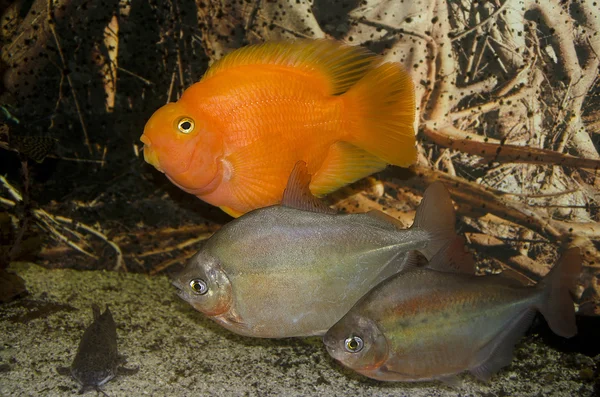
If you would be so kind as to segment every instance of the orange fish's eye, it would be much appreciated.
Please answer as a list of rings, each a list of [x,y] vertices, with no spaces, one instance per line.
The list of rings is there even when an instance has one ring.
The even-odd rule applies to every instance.
[[[178,131],[184,134],[188,134],[192,132],[194,129],[195,124],[193,119],[192,119],[188,117],[184,117],[180,119],[179,119],[177,123],[177,127]]]

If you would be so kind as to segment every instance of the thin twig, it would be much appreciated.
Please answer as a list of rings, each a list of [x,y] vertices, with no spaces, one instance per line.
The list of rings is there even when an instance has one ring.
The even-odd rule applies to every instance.
[[[507,6],[510,0],[505,0],[503,4],[493,13],[489,17],[472,27],[457,34],[451,38],[451,41],[456,41],[478,29],[490,23],[495,21],[498,16]]]
[[[66,75],[72,94],[76,109],[83,132],[85,144],[88,149],[90,155],[93,155],[92,146],[91,146],[86,126],[84,121],[76,91],[73,84],[70,74]],[[48,24],[56,43],[58,52],[63,66],[63,70],[61,71],[63,74],[67,67],[67,64],[54,25],[55,22],[52,17],[52,0],[48,0],[47,16],[48,20]]]

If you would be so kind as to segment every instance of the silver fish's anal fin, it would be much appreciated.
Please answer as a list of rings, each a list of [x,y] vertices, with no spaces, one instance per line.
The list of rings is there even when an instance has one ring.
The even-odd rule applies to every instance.
[[[574,336],[577,332],[574,307],[570,292],[576,284],[582,269],[582,259],[579,248],[574,247],[565,251],[551,271],[540,283],[538,288],[543,289],[542,300],[538,308],[546,320],[552,331],[558,335],[568,338]]]
[[[349,143],[340,141],[332,145],[329,149],[327,155],[318,171],[312,176],[312,180],[310,186],[312,192],[319,196],[329,193],[341,187],[354,182],[366,176],[382,170],[387,166],[387,163],[375,156]]]
[[[488,382],[492,375],[512,362],[514,346],[525,333],[530,326],[537,311],[533,308],[528,308],[515,316],[506,326],[503,330],[478,352],[474,361],[476,363],[474,367],[469,369],[472,374],[481,381]]]
[[[304,161],[298,161],[295,165],[291,173],[284,191],[281,205],[302,210],[320,213],[335,214],[335,210],[327,206],[320,200],[312,194],[309,188],[311,176],[308,172],[307,166]]]
[[[453,389],[461,389],[463,385],[463,381],[456,375],[451,375],[447,376],[443,376],[435,379],[441,382],[445,385]]]
[[[421,202],[417,209],[414,222],[412,228],[419,228],[424,230],[429,233],[430,239],[426,247],[421,250],[427,259],[431,260],[435,254],[449,242],[453,241],[456,237],[455,228],[456,218],[453,203],[447,190],[441,182],[435,182],[428,187],[425,191]]]
[[[455,272],[469,274],[475,274],[476,270],[475,266],[475,262],[472,255],[466,248],[464,238],[460,236],[456,236],[453,240],[449,242],[436,253],[427,266],[428,268],[439,271],[450,272]]]

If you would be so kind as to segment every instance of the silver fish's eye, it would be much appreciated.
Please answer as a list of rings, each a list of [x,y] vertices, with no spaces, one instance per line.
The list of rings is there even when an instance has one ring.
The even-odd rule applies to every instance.
[[[363,349],[364,345],[364,343],[361,337],[357,336],[351,336],[347,338],[346,337],[344,344],[346,351],[350,352],[351,353],[355,353],[359,352]]]
[[[203,295],[207,293],[208,291],[208,287],[205,281],[201,279],[194,279],[189,282],[189,285],[193,292],[198,295]]]
[[[194,129],[195,124],[193,119],[192,119],[188,117],[184,117],[179,120],[177,124],[177,128],[180,132],[184,134],[188,134],[192,132]]]

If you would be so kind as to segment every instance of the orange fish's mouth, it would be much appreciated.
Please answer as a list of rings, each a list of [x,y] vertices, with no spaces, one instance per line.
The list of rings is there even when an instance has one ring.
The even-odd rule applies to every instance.
[[[145,135],[142,135],[140,139],[144,144],[144,158],[146,162],[152,165],[159,171],[164,173],[164,170],[161,168],[157,152],[152,148],[151,140]]]

